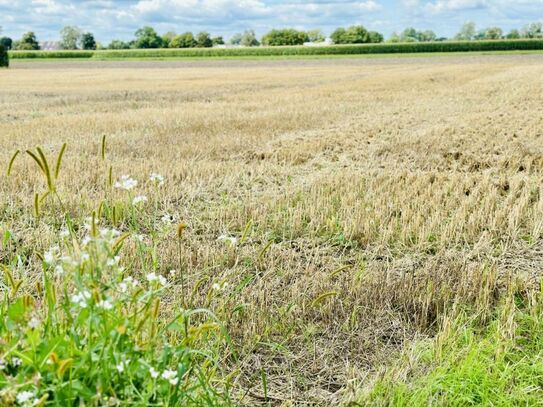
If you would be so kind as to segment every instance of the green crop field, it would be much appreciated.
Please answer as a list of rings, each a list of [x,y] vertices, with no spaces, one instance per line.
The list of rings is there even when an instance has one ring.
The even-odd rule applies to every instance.
[[[68,51],[10,51],[9,56],[13,59],[122,59],[128,58],[133,59],[201,58],[210,57],[263,57],[286,56],[353,55],[388,54],[419,53],[479,52],[492,51],[524,51],[543,50],[543,40],[497,40],[495,41],[433,42],[417,43],[341,45],[327,46],[304,46],[265,47],[229,48],[197,48],[175,49],[132,49],[126,50]]]

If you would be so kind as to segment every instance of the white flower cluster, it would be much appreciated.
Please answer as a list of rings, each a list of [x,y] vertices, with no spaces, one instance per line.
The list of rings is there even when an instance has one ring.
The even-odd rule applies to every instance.
[[[162,216],[161,221],[164,223],[171,224],[179,221],[179,216],[176,214],[166,214]]]
[[[147,197],[143,195],[139,195],[139,196],[134,197],[132,203],[135,206],[144,203],[148,201],[148,199]]]
[[[130,359],[123,361],[116,365],[116,369],[117,369],[119,373],[123,373],[130,363]]]
[[[107,300],[102,300],[97,303],[95,307],[100,308],[106,310],[111,310],[113,307],[113,305],[109,300],[105,299]]]
[[[218,237],[217,240],[220,241],[227,243],[233,246],[236,246],[238,242],[238,239],[235,237],[226,235],[222,235]]]
[[[71,298],[71,302],[75,305],[81,308],[86,308],[88,305],[88,301],[91,297],[91,295],[89,291],[85,290],[77,294],[72,295]]]
[[[49,250],[44,253],[44,260],[48,265],[52,265],[56,262],[60,255],[60,251],[59,246],[53,246],[49,248]]]
[[[130,190],[134,188],[138,185],[138,181],[134,179],[127,175],[123,175],[120,180],[115,183],[113,187],[126,190]]]
[[[35,397],[35,393],[31,391],[22,391],[17,394],[16,399],[18,405],[26,407],[30,406],[34,406],[38,404],[40,400]]]
[[[21,365],[22,364],[22,360],[20,358],[16,357],[12,357],[11,360],[10,364],[15,367],[17,367]],[[7,367],[8,363],[5,359],[0,358],[0,371],[5,369]]]
[[[161,175],[157,173],[151,173],[150,177],[150,181],[157,184],[158,186],[162,186],[164,183],[164,177]]]
[[[119,288],[123,293],[128,291],[129,289],[133,289],[137,287],[140,283],[132,277],[130,276],[124,279],[120,284],[119,282]]]
[[[153,272],[154,273],[148,273],[146,277],[149,282],[151,282],[158,281],[160,285],[164,286],[168,283],[167,282],[166,278],[161,275],[157,275],[157,274]]]
[[[152,367],[150,367],[149,371],[152,378],[155,379],[159,377],[160,376],[164,379],[168,381],[171,385],[177,385],[179,381],[179,379],[176,371],[166,369],[160,375],[160,372],[156,370]]]
[[[215,283],[212,285],[212,289],[216,291],[224,291],[228,288],[229,284],[226,282],[225,282],[221,284],[219,283]]]

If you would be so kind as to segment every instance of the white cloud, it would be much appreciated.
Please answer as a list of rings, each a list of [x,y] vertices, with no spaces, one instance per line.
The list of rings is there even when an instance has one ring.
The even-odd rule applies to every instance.
[[[170,31],[208,31],[213,35],[222,35],[226,37],[246,29],[254,29],[260,36],[271,28],[290,27],[301,29],[322,28],[327,34],[339,26],[362,24],[371,29],[379,30],[388,35],[393,31],[400,31],[409,26],[424,29],[433,29],[439,35],[453,35],[464,21],[473,20],[480,27],[499,25],[508,30],[541,18],[543,0],[225,0],[0,0],[0,21],[5,35],[18,39],[25,31],[35,31],[40,40],[54,40],[59,38],[61,28],[66,25],[78,25],[82,30],[94,32],[99,41],[105,43],[115,38],[127,40],[132,39],[136,29],[144,25],[154,26],[159,33]]]
[[[435,13],[435,14],[444,12],[457,11],[471,10],[485,8],[489,6],[489,0],[438,0],[432,3],[427,3],[425,7],[430,13]]]

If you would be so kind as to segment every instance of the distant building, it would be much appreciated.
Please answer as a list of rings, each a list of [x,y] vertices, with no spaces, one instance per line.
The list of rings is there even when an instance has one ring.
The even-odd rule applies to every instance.
[[[60,44],[60,42],[56,41],[44,41],[39,43],[40,47],[41,50],[52,51],[59,50],[61,49]]]

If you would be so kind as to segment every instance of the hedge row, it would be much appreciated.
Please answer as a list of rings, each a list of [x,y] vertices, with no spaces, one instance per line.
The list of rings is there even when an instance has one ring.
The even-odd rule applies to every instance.
[[[482,41],[405,43],[358,44],[353,45],[315,46],[259,47],[237,48],[198,48],[176,49],[141,49],[86,51],[11,51],[10,56],[14,59],[43,58],[84,58],[107,59],[140,58],[172,58],[195,57],[225,57],[309,55],[343,55],[366,54],[409,53],[454,52],[485,51],[534,50],[543,50],[543,40],[526,40],[504,40]]]
[[[8,67],[9,65],[9,59],[8,52],[3,45],[0,45],[0,67]]]

